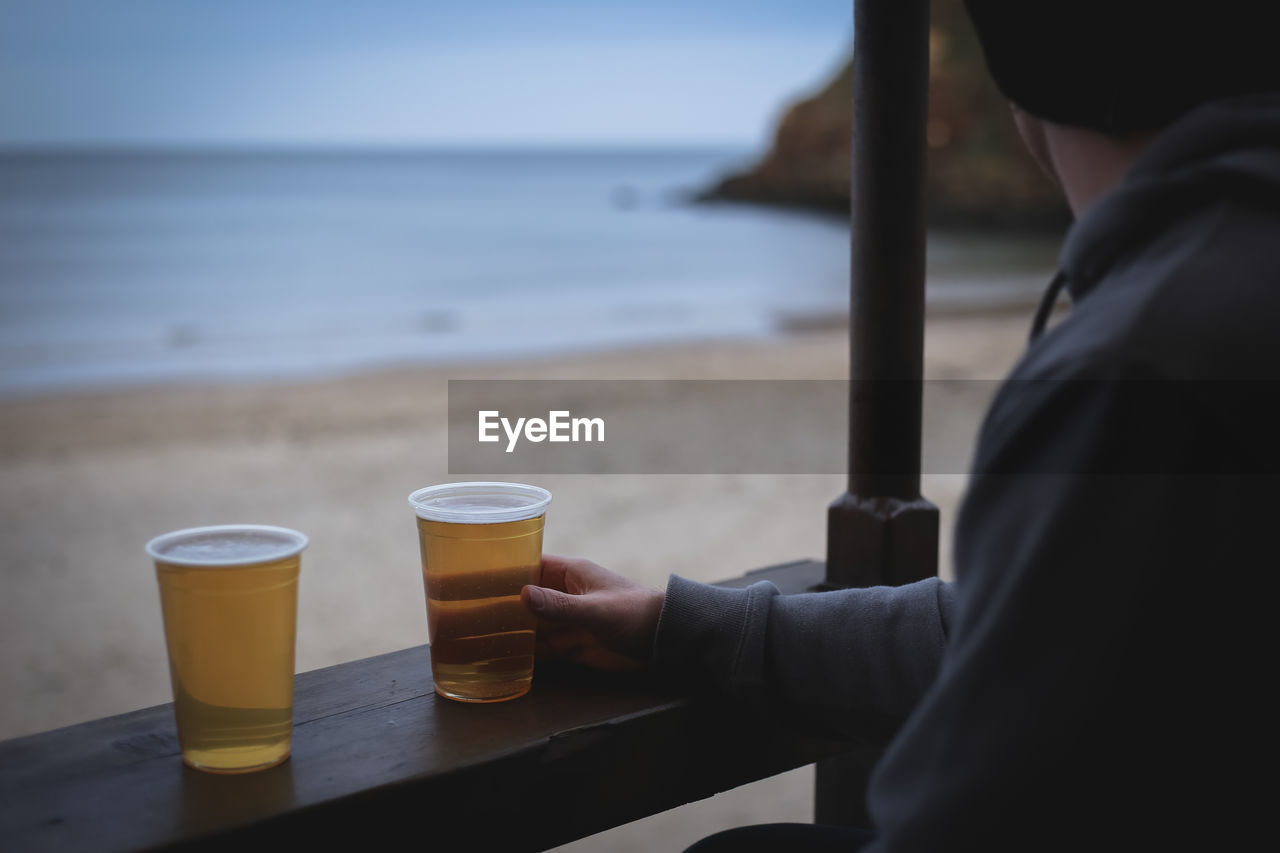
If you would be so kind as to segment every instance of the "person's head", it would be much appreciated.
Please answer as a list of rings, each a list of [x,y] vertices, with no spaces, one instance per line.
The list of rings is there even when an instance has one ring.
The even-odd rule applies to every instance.
[[[1141,0],[1076,0],[1052,2],[1029,0],[964,0],[994,82],[1013,106],[1016,125],[1032,154],[1063,187],[1077,215],[1104,190],[1119,180],[1128,166],[1159,131],[1202,103],[1242,94],[1280,90],[1280,61],[1276,61],[1266,10],[1270,4],[1253,0],[1217,0],[1213,3]]]

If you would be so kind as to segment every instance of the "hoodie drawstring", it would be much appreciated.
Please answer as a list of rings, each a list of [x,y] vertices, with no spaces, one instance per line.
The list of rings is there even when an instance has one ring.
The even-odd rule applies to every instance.
[[[1059,270],[1050,282],[1038,307],[1034,319],[1028,341],[1033,342],[1043,334],[1049,318],[1052,313],[1061,292],[1067,281],[1065,273]]]

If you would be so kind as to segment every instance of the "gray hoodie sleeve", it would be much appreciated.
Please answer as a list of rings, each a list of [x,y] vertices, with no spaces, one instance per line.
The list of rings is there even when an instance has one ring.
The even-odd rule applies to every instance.
[[[876,587],[783,596],[772,583],[760,582],[741,590],[709,586],[671,575],[654,645],[654,662],[660,673],[682,682],[705,686],[745,701],[774,704],[785,709],[830,719],[843,712],[866,711],[896,715],[908,713],[938,674],[953,607],[953,587],[934,578],[899,587]]]

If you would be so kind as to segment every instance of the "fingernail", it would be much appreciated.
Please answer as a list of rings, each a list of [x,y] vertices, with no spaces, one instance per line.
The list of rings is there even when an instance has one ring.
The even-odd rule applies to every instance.
[[[545,599],[545,595],[541,588],[532,585],[528,587],[529,589],[529,598],[530,606],[535,610],[543,610]]]

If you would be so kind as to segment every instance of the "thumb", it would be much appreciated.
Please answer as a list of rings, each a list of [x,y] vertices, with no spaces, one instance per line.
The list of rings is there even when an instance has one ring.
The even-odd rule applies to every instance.
[[[600,616],[596,602],[587,595],[571,595],[558,590],[531,585],[523,587],[521,598],[528,608],[540,617],[551,621],[575,624],[589,628],[599,621]]]

